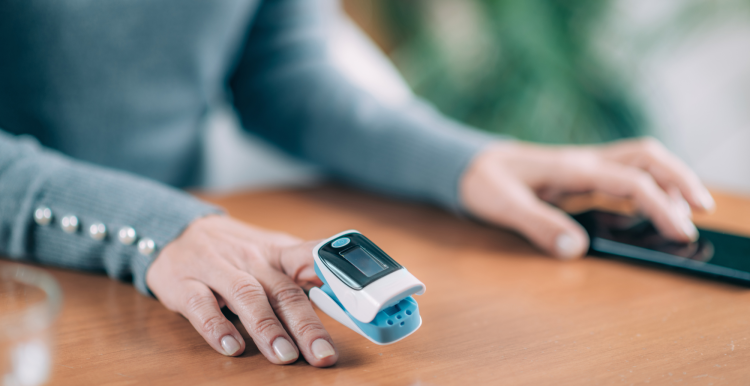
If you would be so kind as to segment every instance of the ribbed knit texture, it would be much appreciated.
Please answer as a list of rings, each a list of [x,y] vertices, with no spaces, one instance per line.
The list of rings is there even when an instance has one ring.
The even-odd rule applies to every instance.
[[[138,291],[148,293],[145,277],[146,271],[161,248],[178,236],[190,222],[205,215],[222,212],[217,208],[202,202],[183,192],[134,175],[74,161],[64,156],[43,150],[28,138],[15,138],[0,131],[0,252],[16,259],[87,270],[105,271],[112,277],[127,280],[131,278]],[[117,232],[121,226],[132,226],[140,236],[154,239],[158,249],[148,256],[139,253],[136,244],[124,245],[117,240]],[[53,221],[47,226],[37,225],[33,219],[34,210],[40,206],[50,207],[54,215]],[[65,233],[60,226],[60,219],[69,213],[79,218],[79,231],[72,234]],[[99,242],[88,235],[89,225],[100,221],[107,226],[109,235]]]
[[[324,167],[333,174],[343,179],[378,191],[432,202],[456,211],[461,209],[458,193],[459,179],[471,159],[487,144],[500,138],[476,130],[449,119],[418,99],[399,107],[392,107],[351,84],[337,71],[329,53],[330,28],[337,14],[331,1],[288,0],[263,2],[245,45],[244,54],[230,83],[243,124],[289,151]]]
[[[498,139],[475,131],[445,117],[419,100],[396,108],[351,85],[337,70],[328,53],[331,27],[340,14],[333,0],[109,0],[105,1],[11,0],[0,2],[0,130],[0,186],[0,255],[74,268],[107,271],[111,276],[126,279],[132,275],[136,287],[146,294],[145,272],[159,251],[148,257],[139,254],[135,245],[123,246],[114,238],[120,226],[131,225],[140,236],[152,238],[160,249],[173,240],[193,220],[219,210],[167,185],[183,188],[198,180],[202,121],[215,100],[231,99],[246,129],[254,131],[295,155],[315,163],[341,179],[376,190],[435,203],[459,211],[458,181],[471,160],[485,145]],[[56,220],[48,227],[33,223],[33,209],[42,205],[52,208]],[[77,234],[66,234],[58,227],[61,216],[72,213],[80,218],[81,228]],[[100,221],[108,225],[109,237],[103,241],[92,240],[86,232],[90,224]],[[22,139],[19,135],[31,135],[43,145]]]

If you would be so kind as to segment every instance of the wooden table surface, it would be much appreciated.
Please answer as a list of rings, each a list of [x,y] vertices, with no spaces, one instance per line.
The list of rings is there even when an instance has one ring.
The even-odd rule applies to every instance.
[[[155,300],[141,295],[129,284],[117,282],[102,275],[50,269],[64,290],[65,304],[58,325],[58,341],[52,385],[205,384],[238,385],[261,384],[342,385],[391,384],[428,385],[510,384],[519,385],[653,384],[708,385],[750,384],[750,289],[592,257],[572,262],[560,262],[544,256],[516,235],[453,216],[431,207],[391,200],[339,188],[326,187],[307,190],[251,193],[209,198],[241,220],[308,238],[323,238],[352,227],[363,232],[425,283],[426,294],[417,298],[424,323],[420,330],[405,340],[389,346],[377,346],[318,312],[340,350],[340,361],[332,368],[316,369],[301,360],[290,366],[271,365],[250,342],[244,355],[233,359],[216,354],[181,316],[167,311]],[[750,199],[717,194],[718,211],[710,216],[698,216],[698,224],[750,235]]]

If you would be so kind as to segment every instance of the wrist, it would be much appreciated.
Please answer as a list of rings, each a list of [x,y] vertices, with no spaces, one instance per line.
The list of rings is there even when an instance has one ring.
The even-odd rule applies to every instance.
[[[518,142],[514,141],[503,141],[493,143],[489,145],[476,154],[462,175],[459,181],[459,201],[461,209],[465,212],[472,215],[482,217],[479,208],[482,202],[486,202],[492,199],[492,193],[497,182],[497,173],[502,172],[501,167],[505,159],[510,157],[517,152],[520,146]]]

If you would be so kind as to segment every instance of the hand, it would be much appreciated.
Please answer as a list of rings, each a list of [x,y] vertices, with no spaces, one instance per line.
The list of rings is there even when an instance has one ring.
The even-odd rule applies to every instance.
[[[296,361],[300,351],[310,365],[321,367],[334,365],[338,357],[331,338],[319,320],[301,286],[323,285],[314,272],[312,252],[315,242],[304,242],[291,236],[255,228],[223,216],[209,216],[192,222],[181,236],[167,245],[147,271],[147,283],[150,289],[167,308],[185,316],[211,347],[222,354],[230,356],[241,355],[245,349],[245,342],[233,324],[219,310],[225,305],[237,315],[262,354],[271,362],[277,364],[288,364]]]
[[[460,193],[463,206],[472,214],[486,221],[516,230],[547,252],[561,258],[579,257],[587,251],[589,241],[585,230],[562,211],[548,204],[564,194],[595,191],[611,195],[632,198],[640,211],[650,218],[664,236],[679,241],[696,240],[698,233],[691,220],[691,209],[711,211],[715,205],[710,194],[691,170],[653,138],[632,140],[625,140],[599,146],[573,146],[555,147],[516,142],[499,143],[492,145],[475,158],[465,173],[460,184]]]

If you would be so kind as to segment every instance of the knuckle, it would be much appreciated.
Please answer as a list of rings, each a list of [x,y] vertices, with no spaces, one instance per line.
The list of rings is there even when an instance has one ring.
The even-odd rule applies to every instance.
[[[645,172],[639,172],[634,178],[636,187],[635,196],[647,199],[655,198],[654,194],[655,190],[659,188],[651,175]]]
[[[577,149],[575,150],[569,150],[561,151],[555,162],[557,168],[563,172],[573,172],[577,174],[588,175],[593,175],[601,163],[601,159],[597,154],[591,151]]]
[[[654,182],[652,177],[648,173],[641,171],[634,171],[630,177],[630,178],[634,183],[639,190],[649,190]]]
[[[257,281],[247,278],[246,278],[235,281],[230,288],[230,296],[234,299],[241,302],[251,302],[266,296],[261,285]]]
[[[580,154],[577,154],[573,151],[561,151],[558,155],[556,162],[558,163],[558,165],[564,168],[568,168],[573,167],[581,163],[582,159]]]
[[[284,305],[297,304],[308,301],[307,297],[302,289],[298,286],[292,284],[288,284],[280,287],[274,293],[274,297],[276,301],[279,305]]]
[[[311,318],[307,318],[300,321],[296,324],[293,327],[300,336],[307,336],[311,334],[315,334],[318,335],[321,331],[325,331],[325,330],[321,323],[317,320]]]
[[[252,264],[260,262],[264,262],[266,259],[263,257],[266,255],[265,250],[258,245],[254,244],[251,244],[242,246],[242,250],[240,252],[244,259],[246,261]]]
[[[648,154],[654,155],[663,153],[664,147],[660,141],[652,137],[644,137],[640,141],[641,150]]]
[[[247,257],[252,258],[256,258],[262,255],[262,253],[261,248],[257,245],[253,244],[249,244],[247,245],[243,245],[243,252]]]
[[[197,312],[211,302],[212,300],[208,294],[203,292],[192,292],[187,295],[185,302],[185,308],[186,312],[191,313],[195,313]]]
[[[255,320],[252,326],[253,331],[256,336],[261,336],[265,334],[269,331],[273,332],[272,330],[278,326],[278,323],[274,316],[267,316]]]
[[[593,152],[589,151],[585,151],[578,155],[578,160],[577,164],[583,167],[591,168],[595,168],[601,161],[601,157]]]
[[[201,317],[200,324],[201,331],[207,333],[211,333],[217,331],[224,325],[225,321],[223,316],[219,314],[212,314],[205,317]]]
[[[223,315],[213,312],[205,312],[210,309],[211,302],[216,302],[212,295],[202,292],[193,292],[186,297],[185,306],[185,312],[186,316],[192,316],[193,318],[197,318],[199,331],[208,334],[217,331],[225,322]]]

